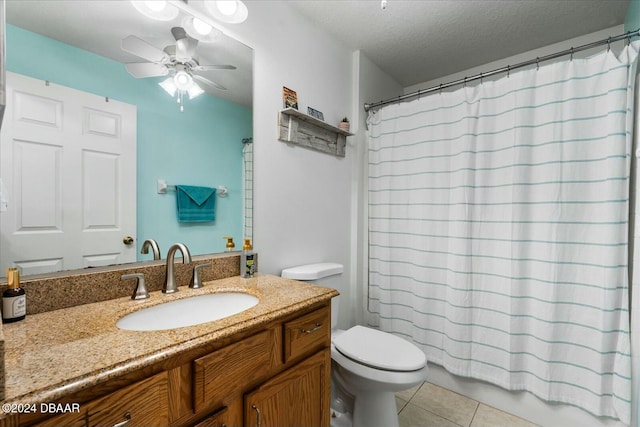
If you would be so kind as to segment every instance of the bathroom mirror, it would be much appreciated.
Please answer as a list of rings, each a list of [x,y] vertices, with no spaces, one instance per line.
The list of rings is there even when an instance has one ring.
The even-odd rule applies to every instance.
[[[171,28],[185,28],[188,17],[205,15],[196,2],[178,5],[178,15],[167,21],[155,20],[143,15],[127,0],[58,1],[54,0],[11,0],[6,3],[7,39],[7,71],[39,79],[44,84],[57,84],[104,97],[105,102],[118,101],[137,106],[136,200],[125,200],[123,204],[136,204],[136,230],[132,246],[136,257],[122,262],[152,260],[152,254],[142,255],[140,249],[144,239],[156,239],[164,259],[168,247],[175,242],[185,243],[193,255],[224,252],[227,236],[233,236],[236,242],[252,234],[251,219],[245,216],[245,205],[251,203],[251,193],[243,190],[251,178],[242,172],[250,158],[247,154],[252,142],[252,72],[253,53],[250,48],[224,34],[218,34],[214,41],[198,41],[193,56],[200,65],[229,65],[234,66],[197,72],[204,78],[226,88],[222,90],[206,83],[198,85],[207,92],[193,99],[184,98],[181,105],[159,85],[168,76],[134,77],[125,68],[124,63],[141,63],[149,61],[122,49],[122,40],[131,35],[160,50],[176,45],[179,38]],[[215,221],[206,223],[178,223],[176,212],[176,184],[217,188]],[[6,188],[0,188],[3,198],[11,204],[15,196]],[[158,192],[158,180],[164,180],[170,187],[164,195]],[[64,265],[56,270],[29,270],[37,273],[82,268]],[[14,259],[16,245],[7,247]],[[101,265],[99,260],[94,266],[114,264],[107,260]],[[3,129],[10,118],[5,115]],[[123,230],[123,240],[130,234]]]

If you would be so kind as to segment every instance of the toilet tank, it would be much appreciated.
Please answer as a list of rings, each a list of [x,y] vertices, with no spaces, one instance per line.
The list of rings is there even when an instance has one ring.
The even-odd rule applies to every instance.
[[[282,270],[281,277],[302,281],[308,281],[320,286],[329,287],[337,287],[330,284],[336,282],[336,276],[342,275],[344,268],[342,264],[334,263],[316,263],[293,267]],[[335,296],[331,301],[332,325],[332,329],[337,328],[339,307],[339,296]]]

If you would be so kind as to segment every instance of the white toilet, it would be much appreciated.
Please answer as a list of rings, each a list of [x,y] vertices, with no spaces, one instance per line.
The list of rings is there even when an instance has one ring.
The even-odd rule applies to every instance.
[[[398,427],[398,422],[395,393],[415,386],[426,380],[428,370],[425,354],[412,343],[391,334],[363,326],[355,326],[345,331],[336,329],[338,316],[338,296],[332,299],[332,334],[331,338],[332,376],[332,427]],[[322,286],[327,286],[333,276],[343,274],[343,265],[334,263],[319,263],[289,268],[282,271],[282,277],[303,281],[309,281]]]

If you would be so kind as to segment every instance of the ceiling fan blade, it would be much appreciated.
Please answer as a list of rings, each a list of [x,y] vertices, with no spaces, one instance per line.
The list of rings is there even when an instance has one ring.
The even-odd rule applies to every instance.
[[[197,81],[213,87],[220,90],[228,90],[223,86],[219,84],[201,76],[197,75],[193,74],[195,75],[192,75],[193,79]]]
[[[167,75],[169,71],[167,67],[161,64],[153,63],[126,63],[125,67],[129,73],[133,76],[137,78],[142,78],[163,76]]]
[[[175,39],[177,41],[186,37],[187,37],[187,34],[184,28],[180,27],[171,27],[171,32]]]
[[[171,30],[172,34],[176,40],[176,59],[180,62],[186,62],[192,59],[195,53],[196,48],[199,41],[190,37],[189,37],[184,28],[180,27],[172,27]]]
[[[130,35],[123,39],[122,38],[121,46],[123,50],[139,57],[155,63],[164,63],[169,61],[169,56],[163,51],[155,47],[143,40],[133,35]]]
[[[197,71],[201,71],[220,70],[234,70],[238,67],[236,67],[232,65],[199,65],[192,67],[192,70]]]
[[[189,61],[193,58],[198,42],[198,40],[186,37],[176,41],[176,59],[180,62],[185,62]]]

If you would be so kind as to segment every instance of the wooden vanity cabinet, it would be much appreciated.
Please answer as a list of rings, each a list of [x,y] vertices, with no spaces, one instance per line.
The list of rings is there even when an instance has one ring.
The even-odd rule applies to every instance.
[[[35,417],[11,417],[0,420],[0,427],[29,425],[50,426],[162,426],[233,427],[247,426],[276,427],[330,427],[330,302],[326,303],[282,317],[252,331],[245,331],[234,341],[233,337],[207,344],[211,350],[195,349],[160,364],[144,368],[144,372],[128,374],[127,379],[117,379],[77,396],[68,396],[64,400],[68,402],[81,401],[80,413],[63,414],[47,418],[43,415]],[[104,395],[106,389],[112,392]]]

